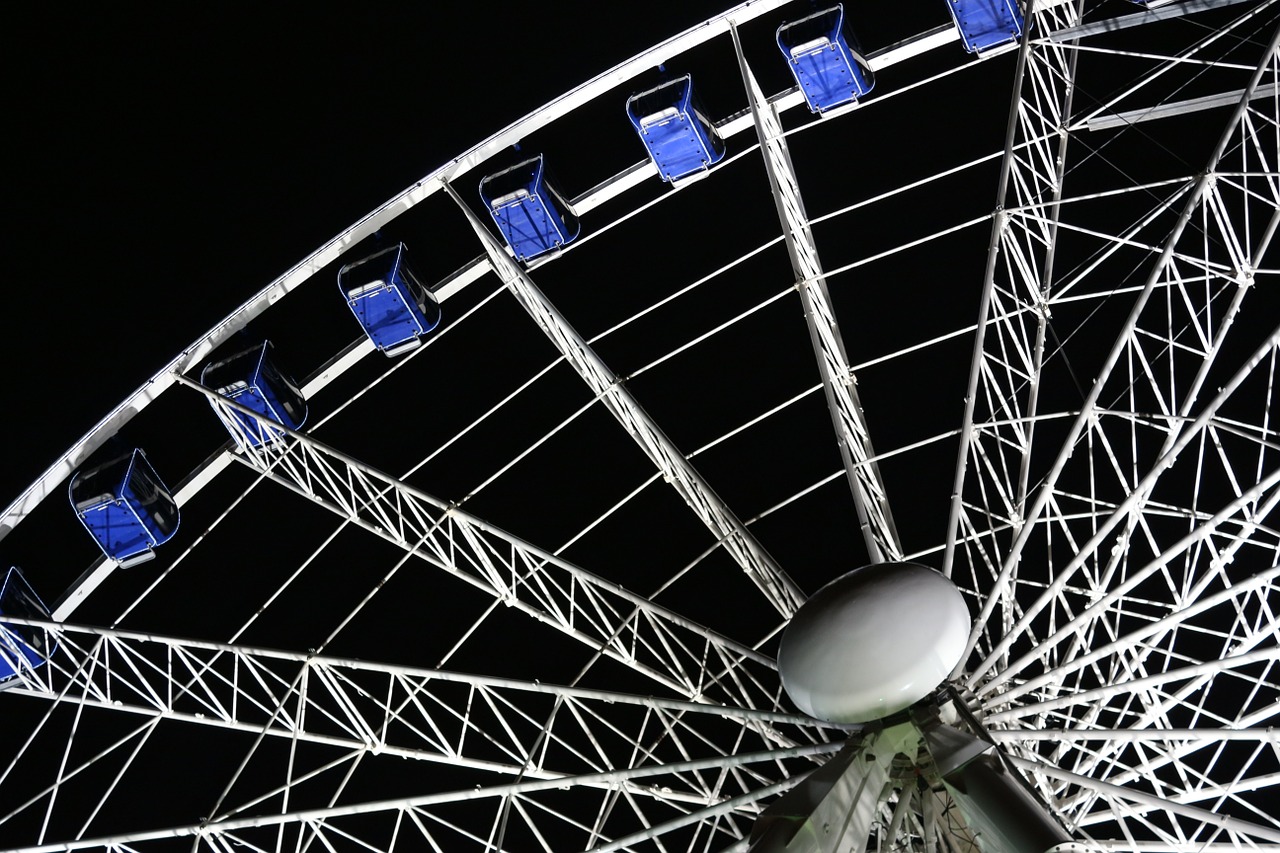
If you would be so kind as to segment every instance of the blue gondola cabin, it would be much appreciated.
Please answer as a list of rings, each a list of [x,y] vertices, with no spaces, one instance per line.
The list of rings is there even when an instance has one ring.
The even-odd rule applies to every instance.
[[[725,156],[725,146],[714,126],[698,107],[689,74],[628,98],[626,107],[629,118],[663,180],[673,183],[701,175]]]
[[[480,182],[480,194],[486,207],[516,258],[521,261],[528,261],[541,255],[561,249],[576,239],[580,231],[578,218],[568,203],[547,178],[543,156],[539,156],[487,177]]]
[[[272,422],[297,430],[306,420],[308,409],[301,391],[289,376],[280,370],[271,358],[272,346],[268,340],[223,360],[205,367],[201,374],[201,383],[227,398],[263,416],[258,419],[238,411],[214,405],[215,410],[239,445],[258,446],[278,439],[282,434],[271,426]]]
[[[441,317],[440,307],[430,292],[422,284],[408,264],[406,246],[400,243],[340,268],[338,276],[339,286],[351,310],[373,344],[388,357],[401,355],[419,347],[423,337],[438,327]]]
[[[169,540],[177,530],[180,518],[177,504],[139,448],[130,453],[87,471],[77,472],[72,478],[69,488],[70,501],[78,517],[107,557],[118,562],[124,569],[154,558],[153,549]]]
[[[11,681],[25,672],[31,672],[49,661],[57,645],[47,630],[33,626],[16,624],[0,621],[0,685]],[[0,619],[5,616],[30,619],[49,619],[51,613],[36,594],[18,568],[11,566],[0,583]]]
[[[839,107],[851,105],[871,91],[874,84],[874,74],[854,39],[845,31],[843,5],[838,5],[794,22],[783,24],[777,31],[777,42],[812,113],[824,114]]]
[[[1022,35],[1024,20],[1015,0],[946,0],[947,4],[966,50],[979,55],[997,48],[1017,42]]]

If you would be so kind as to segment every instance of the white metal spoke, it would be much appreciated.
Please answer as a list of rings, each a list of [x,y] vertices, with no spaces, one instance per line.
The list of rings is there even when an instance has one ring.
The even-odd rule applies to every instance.
[[[769,659],[554,556],[303,435],[271,426],[280,438],[257,447],[245,446],[236,458],[252,468],[479,589],[582,642],[690,698],[740,695],[743,690],[771,706],[777,701],[777,687],[766,687],[776,676],[766,674],[774,666]],[[208,396],[216,406],[256,419],[260,416],[184,378],[180,381]],[[764,669],[739,681],[727,676],[745,665]]]
[[[588,773],[714,754],[724,767],[724,736],[734,731],[734,753],[773,749],[798,737],[807,740],[811,721],[799,716],[439,671],[76,626],[22,621],[49,629],[60,645],[45,680],[9,688],[16,694],[71,704],[81,713],[141,715],[152,719],[106,752],[104,756],[160,722],[210,727],[328,748],[335,753],[417,759],[495,774],[535,779],[554,779]],[[699,805],[726,792],[695,773],[674,772],[659,796]],[[24,809],[57,793],[57,783],[29,800]],[[738,781],[755,786],[769,781],[751,770]],[[59,782],[79,774],[82,766],[59,774]],[[280,789],[286,811],[290,786]]]
[[[733,764],[743,765],[827,754],[837,749],[838,745],[820,744],[806,747],[679,762],[548,780],[526,781],[391,800],[347,804],[327,808],[229,819],[135,833],[126,836],[76,840],[27,848],[32,853],[60,850],[64,851],[127,844],[136,846],[176,838],[195,838],[214,845],[222,840],[234,845],[254,844],[253,839],[273,838],[278,827],[296,827],[314,831],[321,840],[330,831],[352,840],[356,837],[345,833],[343,819],[358,816],[379,815],[385,820],[395,821],[398,815],[411,813],[447,824],[448,805],[515,796],[532,797],[562,790],[603,789],[631,782],[667,778],[673,774]],[[716,811],[756,814],[755,802],[795,783],[788,779],[733,798],[718,798],[704,807]],[[675,820],[666,825],[657,825],[639,837],[652,837],[685,826],[690,820]],[[550,811],[554,817],[573,826],[576,822],[571,815]],[[660,793],[658,786],[646,785],[647,790]],[[273,830],[264,836],[249,830]]]
[[[1171,335],[1189,336],[1182,328],[1195,329],[1194,318],[1213,309],[1205,304],[1207,295],[1194,292],[1199,279],[1193,271],[1184,272],[1175,259],[1174,247],[1190,222],[1204,212],[1197,231],[1187,239],[1201,242],[1200,248],[1184,250],[1195,257],[1212,257],[1218,235],[1247,230],[1243,220],[1228,227],[1210,222],[1216,188],[1210,176],[1220,166],[1219,157],[1251,149],[1239,143],[1250,103],[1247,97],[1237,107],[1206,173],[1195,184],[1152,272],[1085,401],[1056,460],[1043,479],[1027,512],[1015,520],[1019,531],[1006,555],[992,595],[986,599],[970,644],[976,645],[1000,602],[1008,599],[1004,591],[1028,542],[1041,527],[1042,518],[1054,497],[1054,490],[1082,434],[1092,440],[1110,442],[1109,434],[1098,428],[1096,410],[1113,369],[1124,355],[1129,357],[1127,372],[1114,371],[1123,384],[1109,393],[1124,394],[1130,406],[1141,406],[1136,395],[1150,389],[1155,393],[1151,402],[1168,415],[1187,416],[1195,403],[1200,385],[1215,361],[1221,340],[1238,308],[1245,287],[1251,286],[1258,259],[1240,257],[1228,264],[1239,287],[1224,303],[1214,342],[1207,342],[1187,360]],[[1187,310],[1170,300],[1166,311],[1160,311],[1153,299],[1151,310],[1145,310],[1159,283],[1163,292],[1177,291]],[[1276,49],[1274,35],[1266,57],[1253,77],[1249,93],[1266,74],[1274,74]],[[1179,418],[1166,435],[1166,450],[1185,437]],[[1145,354],[1143,329],[1154,329],[1152,355]],[[1280,202],[1279,197],[1262,208],[1270,219]],[[1002,661],[992,654],[974,674]],[[1159,372],[1170,379],[1158,378],[1153,366],[1158,360],[1164,363]],[[1208,289],[1209,301],[1217,296],[1216,290]],[[1163,392],[1165,381],[1177,383]],[[1266,186],[1266,171],[1257,174]],[[1175,404],[1170,397],[1175,393],[1179,399]]]
[[[1192,835],[1208,842],[1220,830],[1235,838],[1238,843],[1255,844],[1262,842],[1280,843],[1280,821],[1272,826],[1241,820],[1228,815],[1216,814],[1208,809],[1182,804],[1128,787],[1117,786],[1067,772],[1051,766],[1016,758],[1013,762],[1035,775],[1040,775],[1098,792],[1109,801],[1134,804],[1174,815],[1185,817],[1200,824],[1200,828]]]
[[[451,159],[372,211],[197,338],[0,512],[6,555],[51,609],[19,590],[0,601],[0,660],[19,672],[1,685],[0,837],[21,850],[358,851],[740,851],[802,826],[795,848],[967,852],[1000,846],[970,794],[987,771],[1030,785],[1028,819],[1096,850],[1133,852],[1280,849],[1280,427],[1280,331],[1272,309],[1280,278],[1280,0],[1183,0],[1153,9],[1107,0],[1024,0],[1022,37],[973,57],[949,23],[914,36],[892,13],[844,6],[877,80],[856,108],[810,116],[778,53],[780,28],[808,14],[797,0],[751,0],[617,65]],[[974,623],[950,680],[885,725],[828,725],[788,711],[775,656],[807,587],[857,565],[864,548],[871,560],[933,562],[960,590]],[[127,571],[92,547],[62,499],[71,470],[87,473],[108,438],[145,449],[182,509],[182,529]],[[478,176],[500,170],[514,147],[541,151],[563,171],[582,237],[528,266],[516,261],[474,200]],[[338,266],[398,240],[412,248],[414,274],[445,311],[414,352],[384,357],[353,325],[332,285]],[[694,186],[664,186],[621,118],[621,98],[670,70],[697,79],[713,124],[727,152]],[[273,340],[281,365],[305,370],[306,416],[291,430],[193,380],[203,367],[228,356],[237,332]],[[791,286],[798,292],[807,330],[784,321]],[[931,625],[905,617],[900,630],[922,638]],[[432,90],[432,107],[447,105],[460,87]]]
[[[804,599],[804,595],[695,469],[587,343],[536,286],[525,270],[512,258],[464,202],[448,189],[484,246],[496,273],[557,349],[656,466],[666,479],[782,615],[790,616]]]
[[[231,724],[238,729],[263,723],[292,731],[297,721],[291,717],[269,720],[260,715],[274,713],[285,692],[296,692],[289,685],[298,670],[310,669],[321,682],[318,686],[336,697],[333,707],[325,716],[348,718],[340,725],[351,744],[370,744],[382,737],[399,705],[377,697],[387,690],[357,687],[351,678],[370,676],[407,692],[403,701],[416,706],[429,702],[431,682],[467,684],[479,689],[508,689],[561,697],[563,701],[591,700],[732,719],[807,726],[815,724],[810,718],[783,712],[739,708],[654,697],[636,697],[583,688],[560,687],[529,682],[202,641],[64,623],[9,617],[10,624],[36,626],[51,631],[60,644],[65,639],[67,648],[60,648],[51,670],[34,670],[38,677],[24,675],[15,693],[71,703],[88,702],[97,706],[126,708],[130,712],[208,718],[208,724]],[[351,707],[371,701],[377,709],[374,722],[349,717]],[[125,657],[130,664],[108,668],[99,664],[113,656]],[[386,740],[377,740],[378,749],[392,747]]]
[[[864,414],[855,389],[856,382],[843,343],[779,116],[760,88],[745,59],[736,28],[731,32],[770,184],[801,299],[826,398],[863,536],[872,562],[901,561],[903,553],[875,456]]]
[[[1264,571],[1231,584],[1222,574],[1222,566],[1233,561],[1235,552],[1250,539],[1246,536],[1232,536],[1217,558],[1205,561],[1204,574],[1192,578],[1196,584],[1188,591],[1172,587],[1165,591],[1165,600],[1161,601],[1150,585],[1143,587],[1145,595],[1130,602],[1130,594],[1144,582],[1212,536],[1224,522],[1231,522],[1236,514],[1246,510],[1264,496],[1263,507],[1270,511],[1280,500],[1275,484],[1280,480],[1280,472],[1274,472],[1261,482],[1145,566],[1131,571],[1107,593],[1064,622],[1060,629],[1037,642],[1036,656],[1043,658],[1060,643],[1072,640],[1094,629],[1101,619],[1123,613],[1127,607],[1143,603],[1149,606],[1158,602],[1161,610],[1175,616],[1199,599],[1210,585],[1222,584],[1242,593],[1252,584],[1267,576]],[[1004,669],[998,678],[984,684],[981,689],[983,694],[991,693],[1023,671],[1034,657],[1025,655]],[[1062,665],[1075,658],[1075,654],[1063,656]],[[1246,520],[1241,526],[1248,528],[1250,522]],[[1060,592],[1066,585],[1056,585]]]
[[[1024,38],[1015,79],[1016,90],[1010,115],[980,308],[979,331],[976,337],[952,499],[944,572],[951,574],[970,453],[981,455],[986,442],[1007,447],[992,454],[1000,462],[987,476],[1004,485],[1006,503],[1021,515],[1029,477],[1029,457],[1038,402],[1039,375],[1043,361],[1059,202],[1062,192],[1068,136],[1058,132],[1072,106],[1075,57],[1053,41]],[[1042,34],[1071,29],[1079,20],[1079,4],[1045,8],[1035,3],[1036,25]],[[1034,210],[1041,225],[1020,231],[1005,209]],[[1003,255],[1006,280],[1000,276],[999,257]],[[979,426],[984,417],[995,422],[989,429]],[[1003,318],[988,330],[989,319]],[[976,415],[980,401],[987,414]]]

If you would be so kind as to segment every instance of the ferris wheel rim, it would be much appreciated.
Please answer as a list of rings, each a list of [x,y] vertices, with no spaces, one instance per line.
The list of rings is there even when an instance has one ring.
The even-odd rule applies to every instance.
[[[255,317],[302,284],[357,243],[428,196],[442,190],[447,182],[467,173],[577,105],[659,64],[667,55],[679,53],[728,31],[730,27],[770,13],[791,0],[749,0],[662,42],[600,74],[561,97],[551,101],[440,166],[353,223],[241,304],[167,363],[76,442],[0,513],[0,541],[64,479],[112,434],[171,386],[171,377],[185,374]],[[874,68],[881,69],[955,42],[960,38],[953,27],[938,27],[873,54],[868,58]],[[610,181],[626,187],[648,175],[652,165],[645,160]],[[591,206],[618,191],[602,185],[574,200]],[[804,102],[798,91],[794,89],[779,96],[778,109],[791,109]],[[740,114],[723,131],[730,135],[749,129],[749,117]],[[454,274],[465,282],[476,273],[468,265]],[[1049,0],[1041,6],[1064,5],[1072,0]],[[352,344],[358,351],[367,352],[364,338]],[[1219,0],[1228,3],[1246,0]]]
[[[265,299],[269,298],[264,295],[269,290],[272,288],[277,286],[280,282],[278,281],[272,285],[266,290],[262,291],[258,296],[254,298],[256,300],[260,298]],[[228,322],[231,320],[231,316],[230,316],[222,322],[217,328],[221,329],[222,328],[227,327]],[[208,344],[211,349],[213,344],[212,341],[212,333],[208,336],[206,336],[205,340],[208,341]],[[194,363],[199,358],[195,355],[193,354],[191,356],[190,354],[191,361],[188,363]],[[354,231],[347,231],[349,232],[344,232],[344,237],[354,234]],[[314,255],[306,261],[302,263],[305,264],[309,262],[313,259],[317,257],[317,255]],[[188,354],[193,352],[190,350],[186,351],[184,351],[183,357],[188,357]],[[417,186],[416,184],[414,189],[419,188],[420,188],[423,182],[419,182]],[[108,421],[104,421],[101,426],[104,430]],[[238,316],[240,310],[244,310],[245,310],[243,305],[242,309],[238,309],[238,310],[235,315],[231,315],[234,316]],[[391,201],[393,202],[388,202],[388,206],[389,206],[394,203],[395,200]],[[4,530],[0,530],[0,535],[3,535]],[[647,52],[646,54],[642,54],[642,56],[646,56],[650,55]],[[483,160],[479,161],[474,165],[479,165],[479,162],[483,162]],[[299,267],[295,267],[295,269],[301,268],[302,264],[300,264]],[[429,180],[431,178],[425,178],[427,179],[422,179],[425,181]],[[366,220],[361,220],[361,222],[367,221],[368,217],[366,217]],[[335,241],[331,241],[331,243],[336,241],[336,240],[340,238],[335,238]],[[513,129],[517,125],[512,125]],[[781,2],[781,1],[782,0],[779,0],[779,6]],[[70,458],[70,454],[69,454],[67,458]],[[1008,730],[1000,730],[1004,732]],[[323,264],[318,265],[323,267]],[[177,364],[177,361],[175,361],[174,364]],[[502,132],[506,134],[507,131]],[[378,209],[382,211],[383,208]],[[725,13],[727,15],[731,13]],[[353,230],[355,227],[357,226],[353,226]],[[350,241],[354,243],[354,240]],[[246,303],[247,306],[250,303]],[[95,428],[95,434],[97,430]],[[440,174],[438,173],[432,173],[435,174]],[[290,274],[286,274],[286,276],[288,275]],[[372,216],[373,214],[369,215]],[[443,186],[443,184],[440,185]],[[634,61],[636,60],[631,60]],[[330,244],[325,244],[328,245]],[[12,507],[11,510],[12,512]]]

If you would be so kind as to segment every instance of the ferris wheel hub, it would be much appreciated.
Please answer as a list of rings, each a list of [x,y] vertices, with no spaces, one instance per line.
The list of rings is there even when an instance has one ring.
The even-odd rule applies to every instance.
[[[962,659],[972,623],[968,609],[957,587],[939,572],[914,562],[879,563],[857,569],[831,582],[806,601],[792,619],[781,637],[778,661],[783,686],[794,703],[808,715],[831,722],[856,723],[880,719],[905,709],[934,691]]]

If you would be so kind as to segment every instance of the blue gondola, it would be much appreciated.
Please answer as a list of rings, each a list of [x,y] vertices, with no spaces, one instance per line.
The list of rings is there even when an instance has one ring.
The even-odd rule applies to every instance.
[[[871,91],[874,85],[873,72],[857,46],[857,42],[845,32],[843,5],[838,5],[792,23],[784,23],[777,31],[777,42],[811,111],[820,114],[838,107],[851,104]]]
[[[579,221],[571,207],[553,187],[545,175],[543,156],[539,156],[487,177],[480,182],[480,195],[494,220],[518,260],[525,261],[561,248],[576,239],[580,231]]]
[[[725,145],[712,124],[701,111],[694,96],[691,77],[686,75],[629,98],[626,105],[629,118],[664,181],[675,182],[704,172],[725,157]]]
[[[118,561],[121,568],[127,568],[154,558],[153,548],[169,540],[177,530],[180,518],[178,506],[140,449],[89,470],[75,473],[69,487],[70,501],[81,521],[108,558]]]
[[[33,670],[45,664],[56,649],[56,644],[47,630],[27,625],[0,622],[0,684],[10,681],[24,671]],[[51,613],[36,594],[18,568],[10,567],[0,585],[0,617],[6,616],[34,619],[48,619]]]
[[[339,286],[350,308],[374,345],[388,357],[400,355],[417,348],[421,343],[421,338],[436,328],[441,318],[440,307],[430,292],[421,283],[407,263],[407,249],[402,242],[365,258],[342,267],[338,275]]]
[[[269,420],[295,430],[304,424],[308,411],[306,401],[297,385],[274,364],[270,357],[271,345],[268,340],[223,360],[205,367],[201,374],[201,383],[224,397],[259,413]],[[256,446],[276,440],[281,434],[264,423],[240,412],[227,410],[219,413],[238,443]]]
[[[1023,17],[1015,0],[947,0],[947,4],[966,50],[972,53],[982,54],[1000,46],[1016,42],[1022,35],[1024,23]]]

